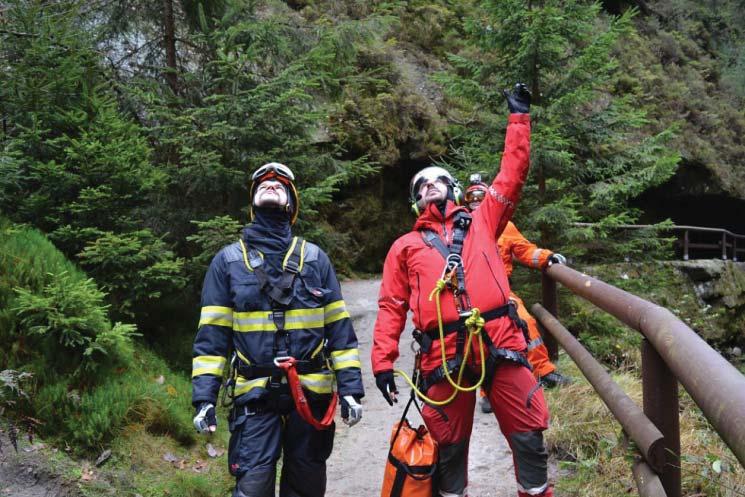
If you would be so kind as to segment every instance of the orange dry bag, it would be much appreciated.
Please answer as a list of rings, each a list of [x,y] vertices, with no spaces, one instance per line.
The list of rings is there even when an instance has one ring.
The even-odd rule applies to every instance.
[[[433,497],[435,493],[434,477],[437,467],[438,452],[436,443],[424,425],[417,429],[413,429],[406,418],[407,411],[412,403],[420,410],[413,394],[404,411],[402,418],[393,428],[382,490],[381,497]]]

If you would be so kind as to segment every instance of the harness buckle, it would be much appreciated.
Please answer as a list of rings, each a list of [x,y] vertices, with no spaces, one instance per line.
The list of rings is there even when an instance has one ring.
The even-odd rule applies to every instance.
[[[284,355],[276,357],[273,360],[274,365],[282,369],[282,365],[287,363],[289,362],[293,362],[296,360],[291,356],[287,355]]]
[[[291,258],[289,259],[288,259],[285,265],[284,269],[294,274],[298,273],[300,268],[299,263]]]

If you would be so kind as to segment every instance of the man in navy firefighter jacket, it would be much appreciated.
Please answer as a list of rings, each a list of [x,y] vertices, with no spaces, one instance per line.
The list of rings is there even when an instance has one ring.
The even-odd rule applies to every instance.
[[[426,397],[423,418],[431,434],[438,443],[439,456],[438,471],[440,497],[467,497],[468,446],[472,428],[476,388],[483,387],[503,432],[512,450],[519,497],[554,495],[547,477],[547,454],[542,435],[548,424],[548,410],[543,395],[526,359],[526,343],[515,307],[509,303],[510,290],[503,262],[494,247],[513,213],[528,171],[530,136],[530,95],[525,86],[518,83],[513,92],[506,94],[510,112],[500,170],[479,208],[471,214],[462,206],[463,194],[457,181],[444,168],[428,167],[415,175],[410,185],[411,202],[418,216],[413,230],[393,242],[385,261],[372,349],[372,364],[378,388],[391,406],[397,392],[394,370],[400,336],[406,323],[407,311],[411,310],[421,353],[419,393]]]
[[[223,248],[213,259],[204,280],[199,327],[193,348],[192,402],[196,409],[195,428],[202,433],[213,433],[216,428],[215,406],[227,361],[231,360],[230,377],[224,392],[234,401],[229,418],[230,438],[228,458],[229,470],[237,479],[233,497],[271,497],[275,496],[276,462],[283,453],[279,497],[323,497],[326,487],[326,461],[332,450],[334,431],[333,419],[337,398],[341,399],[342,420],[351,427],[363,416],[360,401],[364,394],[357,340],[332,266],[327,255],[317,246],[291,234],[291,225],[298,216],[299,201],[292,171],[280,163],[269,163],[254,171],[250,192],[252,222],[243,230],[239,241]]]

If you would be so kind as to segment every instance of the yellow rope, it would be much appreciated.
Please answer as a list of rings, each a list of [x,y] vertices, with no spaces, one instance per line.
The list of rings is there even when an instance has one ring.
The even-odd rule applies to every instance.
[[[469,392],[477,390],[482,384],[486,375],[482,330],[486,321],[481,317],[479,309],[473,308],[470,316],[466,319],[465,324],[468,333],[463,360],[458,370],[457,381],[453,380],[448,370],[447,365],[444,329],[441,312],[440,297],[441,293],[446,287],[445,275],[436,284],[429,296],[429,301],[436,297],[436,302],[442,365],[447,380],[453,388],[451,395],[446,399],[439,401],[430,398],[418,389],[410,377],[403,370],[395,370],[396,374],[404,379],[419,398],[430,404],[438,406],[446,405],[453,401],[459,392]],[[469,357],[473,335],[478,335],[481,363],[481,376],[477,383],[470,387],[464,387],[460,385]]]

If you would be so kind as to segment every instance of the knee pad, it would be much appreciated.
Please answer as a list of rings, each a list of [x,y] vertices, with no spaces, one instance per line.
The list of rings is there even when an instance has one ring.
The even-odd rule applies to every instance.
[[[254,469],[246,472],[237,479],[236,486],[232,497],[273,497],[276,477],[275,468],[269,468],[267,469],[258,470]]]
[[[454,444],[442,445],[439,448],[438,477],[439,479],[438,483],[441,497],[462,497],[466,495],[467,477],[467,461],[468,439]]]
[[[529,495],[542,495],[548,487],[547,462],[548,454],[543,441],[542,431],[530,431],[532,432],[514,433],[510,435],[509,440],[514,456],[518,490]]]

